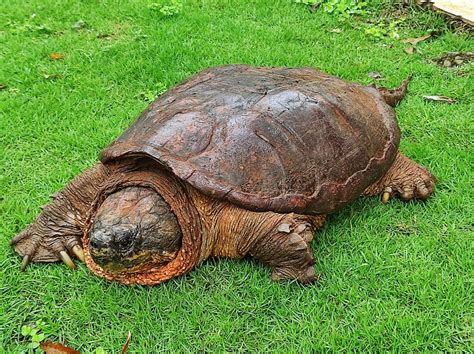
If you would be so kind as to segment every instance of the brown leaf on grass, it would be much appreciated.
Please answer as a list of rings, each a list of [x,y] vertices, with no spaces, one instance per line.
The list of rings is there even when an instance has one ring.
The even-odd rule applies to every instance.
[[[333,33],[341,33],[342,31],[343,30],[339,28],[335,28],[330,31]]]
[[[41,349],[47,354],[80,354],[80,352],[76,350],[61,343],[55,343],[51,341],[47,341],[40,344]],[[129,330],[128,335],[126,341],[121,351],[121,354],[125,354],[127,352],[131,339],[131,333]]]
[[[53,80],[61,78],[63,76],[60,74],[44,74],[43,76],[45,80]]]
[[[44,350],[46,354],[80,354],[80,352],[72,348],[68,347],[63,344],[59,343],[54,343],[50,341],[48,341],[40,344],[40,348]]]
[[[456,103],[456,100],[453,99],[446,96],[438,96],[434,95],[436,96],[422,96],[424,99],[433,101],[437,101],[446,102],[450,104]]]
[[[375,80],[382,80],[386,79],[378,72],[376,71],[372,71],[368,73],[368,76]]]
[[[3,84],[0,83],[0,90],[3,90],[7,88],[7,85]]]
[[[61,53],[54,52],[50,54],[50,59],[53,60],[60,60],[64,59],[65,55]]]
[[[88,27],[88,25],[84,20],[80,19],[71,26],[72,29],[77,30],[79,30]]]
[[[128,348],[129,344],[131,340],[131,333],[129,330],[128,334],[127,339],[122,349],[121,354],[125,354]]]
[[[408,54],[411,55],[414,53],[415,49],[414,47],[408,47],[403,50]]]
[[[424,41],[432,37],[432,33],[429,33],[425,35],[420,37],[414,38],[409,38],[404,40],[404,41],[402,42],[411,44],[414,46],[418,43],[422,41]]]

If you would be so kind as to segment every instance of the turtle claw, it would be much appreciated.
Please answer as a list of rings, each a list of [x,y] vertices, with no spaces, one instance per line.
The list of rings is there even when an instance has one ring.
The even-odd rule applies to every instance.
[[[21,267],[20,265],[20,269],[23,273],[25,271],[30,261],[30,255],[25,255],[22,260]]]
[[[85,257],[84,252],[81,246],[80,245],[76,245],[72,247],[72,251],[79,260],[84,263],[85,261]]]
[[[389,201],[391,196],[393,192],[392,188],[390,187],[386,187],[383,192],[382,194],[381,201],[384,205],[385,204]]]
[[[271,279],[276,282],[285,281],[285,280],[290,281],[296,280],[303,284],[310,284],[316,282],[320,277],[315,273],[314,266],[310,265],[305,269],[301,269],[301,270],[289,268],[282,267],[278,267],[274,269],[271,275]]]
[[[435,177],[422,167],[418,167],[415,175],[410,178],[404,179],[396,183],[393,187],[393,189],[400,199],[405,201],[409,201],[414,199],[425,200],[434,192],[435,186],[437,181]]]
[[[59,252],[59,255],[62,261],[71,269],[75,269],[75,267],[76,267],[74,263],[70,257],[65,250]]]

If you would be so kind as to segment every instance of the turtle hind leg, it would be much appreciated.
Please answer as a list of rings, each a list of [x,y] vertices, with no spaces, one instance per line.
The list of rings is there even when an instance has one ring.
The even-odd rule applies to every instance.
[[[316,228],[320,227],[324,220],[324,216],[307,216],[292,214],[286,214],[269,232],[258,238],[249,251],[250,255],[273,268],[271,277],[273,281],[292,280],[296,280],[302,283],[307,284],[315,282],[318,278],[315,272],[313,255],[309,246]]]
[[[425,200],[433,193],[437,180],[427,169],[398,152],[394,162],[385,175],[378,181],[366,189],[363,195],[376,195],[382,193],[382,202],[385,203],[394,195],[403,200],[408,201],[414,199],[418,199]]]
[[[376,87],[375,83],[370,85],[377,89],[387,104],[393,107],[395,107],[405,96],[407,90],[408,84],[408,83],[411,79],[411,75],[404,80],[402,82],[398,88],[394,89],[389,89],[385,87]]]

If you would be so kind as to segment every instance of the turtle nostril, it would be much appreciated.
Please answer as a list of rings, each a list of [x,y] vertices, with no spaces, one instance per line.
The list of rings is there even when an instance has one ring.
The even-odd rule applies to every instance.
[[[89,244],[91,249],[98,251],[103,249],[107,248],[107,244],[101,240],[95,238],[91,238]]]
[[[135,225],[124,224],[114,225],[103,225],[101,224],[91,230],[89,241],[89,246],[91,251],[95,256],[108,257],[122,257],[127,256],[133,252],[137,242],[136,238],[139,234],[139,233]]]
[[[89,244],[91,248],[95,248],[96,249],[100,248],[100,246],[98,242],[94,239],[91,239]]]
[[[111,240],[111,235],[102,231],[93,231],[90,236],[89,245],[91,249],[95,250],[99,250],[108,248],[109,245]]]

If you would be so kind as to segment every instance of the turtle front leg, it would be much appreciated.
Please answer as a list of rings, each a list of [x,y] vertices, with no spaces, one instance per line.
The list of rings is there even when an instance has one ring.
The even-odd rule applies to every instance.
[[[261,235],[252,246],[249,251],[250,255],[273,268],[271,277],[273,281],[292,280],[296,280],[304,284],[313,283],[318,278],[315,272],[313,255],[309,245],[313,238],[314,233],[324,222],[325,216],[308,216],[293,214],[286,214],[268,233]]]
[[[204,227],[205,241],[201,247],[201,260],[211,257],[227,257],[240,259],[248,255],[264,263],[272,268],[272,280],[276,281],[285,280],[296,280],[303,283],[311,283],[317,280],[314,268],[314,260],[309,246],[315,232],[324,223],[325,215],[310,216],[291,213],[283,214],[272,212],[256,212],[244,209],[224,201],[213,200],[195,191],[191,191],[193,201],[202,217]]]
[[[426,200],[434,191],[437,180],[427,169],[408,158],[399,152],[394,162],[388,171],[380,180],[367,188],[364,194],[369,196],[382,194],[382,202],[387,203],[390,197],[394,195],[405,201],[416,199]]]
[[[60,192],[55,195],[52,202],[44,207],[42,211],[33,223],[13,238],[10,243],[19,255],[23,257],[21,268],[22,272],[30,262],[48,262],[63,261],[70,269],[75,267],[70,255],[74,254],[79,260],[84,261],[84,255],[81,240],[87,211],[101,184],[107,178],[108,170],[104,165],[98,164],[82,173],[74,179]]]
[[[317,276],[315,272],[313,255],[309,246],[316,228],[307,217],[288,214],[271,230],[256,241],[249,251],[250,255],[273,268],[271,277],[273,281],[292,280],[297,280],[302,283],[311,283],[317,280]]]
[[[314,259],[309,245],[313,238],[314,233],[324,222],[326,216],[309,216],[294,214],[281,214],[270,212],[258,213],[245,211],[247,224],[246,232],[240,234],[238,245],[238,253],[242,255],[247,254],[269,266],[273,269],[271,277],[273,281],[296,280],[302,283],[312,283],[318,279],[314,269]]]

